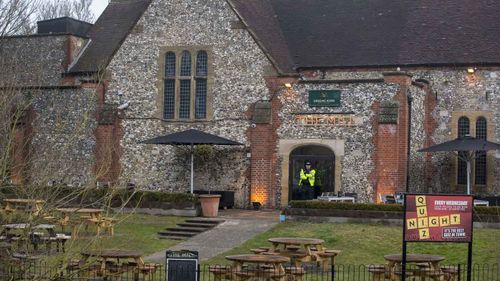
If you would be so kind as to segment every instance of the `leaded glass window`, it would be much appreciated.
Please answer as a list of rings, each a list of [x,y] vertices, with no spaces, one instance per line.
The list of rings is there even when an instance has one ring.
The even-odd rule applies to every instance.
[[[463,157],[458,157],[457,174],[457,184],[467,184],[467,162],[462,159],[466,152],[459,152],[459,154]],[[463,137],[470,134],[470,123],[468,118],[466,117],[460,117],[458,121],[458,137]]]
[[[487,173],[486,172],[486,151],[477,151],[475,159],[475,184],[484,185],[486,184]],[[487,140],[487,120],[483,117],[479,117],[476,121],[476,138]]]
[[[209,75],[209,55],[207,51],[190,48],[186,49],[179,49],[175,51],[169,50],[165,52],[164,59],[163,80],[163,118],[167,120],[203,120],[208,118],[208,114],[207,107],[209,103],[208,101],[210,96],[208,92],[211,79]]]
[[[175,79],[165,79],[164,84],[164,119],[174,119],[175,107]]]
[[[181,63],[181,67],[180,76],[191,76],[191,54],[187,51],[183,51],[182,56]]]
[[[199,51],[197,55],[196,72],[196,76],[199,77],[206,77],[208,73],[208,56],[206,52],[204,51]]]
[[[164,119],[174,119],[175,111],[175,83],[176,61],[176,56],[174,52],[167,52],[165,56],[165,63],[164,94],[163,92],[164,97],[163,101],[164,101],[163,105],[164,109]]]
[[[196,77],[195,110],[195,119],[206,119],[207,97],[207,85],[208,63],[208,56],[206,51],[200,51],[197,53],[196,68],[196,73],[197,79]]]
[[[180,80],[180,97],[179,114],[179,118],[182,119],[188,119],[190,118],[190,114],[191,86],[191,80]]]
[[[470,123],[468,118],[466,117],[460,117],[458,121],[458,137],[463,137],[470,134]]]
[[[196,79],[196,83],[195,110],[195,118],[198,119],[205,119],[206,117],[206,104],[207,84],[207,80],[205,79]]]
[[[165,77],[175,77],[176,63],[176,56],[174,52],[168,52],[165,56]]]

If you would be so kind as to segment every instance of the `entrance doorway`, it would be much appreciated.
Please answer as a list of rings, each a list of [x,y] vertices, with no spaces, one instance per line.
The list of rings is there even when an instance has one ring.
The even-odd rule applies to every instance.
[[[335,192],[335,155],[333,151],[326,147],[317,145],[307,145],[295,149],[290,153],[289,166],[289,200],[303,200],[308,198],[304,196],[304,191],[299,187],[300,175],[300,171],[304,166],[305,161],[310,161],[312,164],[312,168],[316,169],[315,184],[319,190],[318,194],[325,192]]]

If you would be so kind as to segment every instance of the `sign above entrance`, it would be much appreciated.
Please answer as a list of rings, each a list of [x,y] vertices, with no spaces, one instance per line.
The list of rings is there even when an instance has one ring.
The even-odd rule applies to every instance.
[[[425,242],[429,241],[436,242],[471,242],[472,234],[472,219],[473,201],[472,196],[449,196],[427,195],[406,195],[405,232],[405,241],[419,242],[420,241]]]
[[[312,107],[337,107],[341,106],[341,91],[339,90],[309,90],[309,106]]]
[[[317,126],[332,125],[344,127],[349,127],[358,125],[360,122],[359,118],[357,118],[350,114],[300,114],[295,116],[295,120],[297,124],[304,126]]]

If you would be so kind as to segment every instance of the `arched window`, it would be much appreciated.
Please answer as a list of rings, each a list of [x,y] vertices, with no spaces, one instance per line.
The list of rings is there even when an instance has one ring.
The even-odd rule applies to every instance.
[[[182,55],[181,64],[181,71],[180,76],[191,76],[191,54],[187,51],[183,51]]]
[[[176,56],[174,52],[167,52],[165,56],[165,66],[164,89],[164,104],[163,102],[164,110],[164,119],[173,119],[175,111],[175,83],[176,61]]]
[[[191,77],[180,80],[180,92],[179,99],[180,97],[179,112],[179,119],[190,119],[191,97]],[[191,76],[191,54],[187,51],[183,51],[182,56],[181,63],[180,76],[183,78]]]
[[[196,74],[197,77],[206,77],[208,72],[208,56],[206,51],[199,51],[197,54]]]
[[[199,51],[197,55],[196,66],[196,83],[195,106],[195,119],[205,119],[206,117],[207,84],[208,64],[208,54],[204,51]]]
[[[467,162],[458,157],[457,174],[457,184],[467,184]],[[470,123],[469,118],[463,116],[458,119],[458,137],[463,137],[470,134]],[[459,154],[463,154],[465,152],[459,152]]]
[[[160,85],[160,95],[164,97],[161,106],[163,109],[163,119],[168,120],[204,120],[208,119],[211,112],[206,108],[211,104],[212,96],[210,93],[213,79],[213,74],[209,64],[211,56],[209,51],[197,48],[184,48],[165,49],[163,57],[163,64],[161,71],[163,80]]]
[[[486,185],[486,175],[487,177],[486,168],[486,151],[476,151],[475,166],[475,184],[482,185]],[[483,117],[479,117],[476,121],[476,138],[487,140],[487,120]]]
[[[469,118],[463,116],[459,118],[458,123],[458,137],[463,137],[470,134],[470,123]]]

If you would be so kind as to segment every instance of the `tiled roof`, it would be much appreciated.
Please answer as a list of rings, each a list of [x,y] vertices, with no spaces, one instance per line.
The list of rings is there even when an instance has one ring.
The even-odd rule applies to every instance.
[[[298,68],[354,67],[417,66],[464,65],[500,65],[500,2],[496,0],[296,0],[226,0],[232,7],[247,27],[256,41],[281,73],[292,73]],[[115,53],[149,5],[152,0],[121,0],[110,3],[88,34],[91,40],[82,55],[69,71],[73,73],[92,72],[107,65]]]
[[[73,73],[79,73],[94,72],[107,65],[128,35],[151,2],[151,0],[123,0],[119,1],[111,1],[87,35],[90,39],[90,42],[75,64],[70,68],[68,72]]]
[[[286,52],[291,61],[282,65],[291,64],[298,68],[345,67],[423,65],[500,64],[500,3],[496,0],[356,0],[229,0],[260,41],[273,57],[283,56]],[[283,39],[273,40],[268,34],[277,34],[276,28],[267,18],[273,18],[279,25]],[[256,15],[265,14],[264,20]]]

